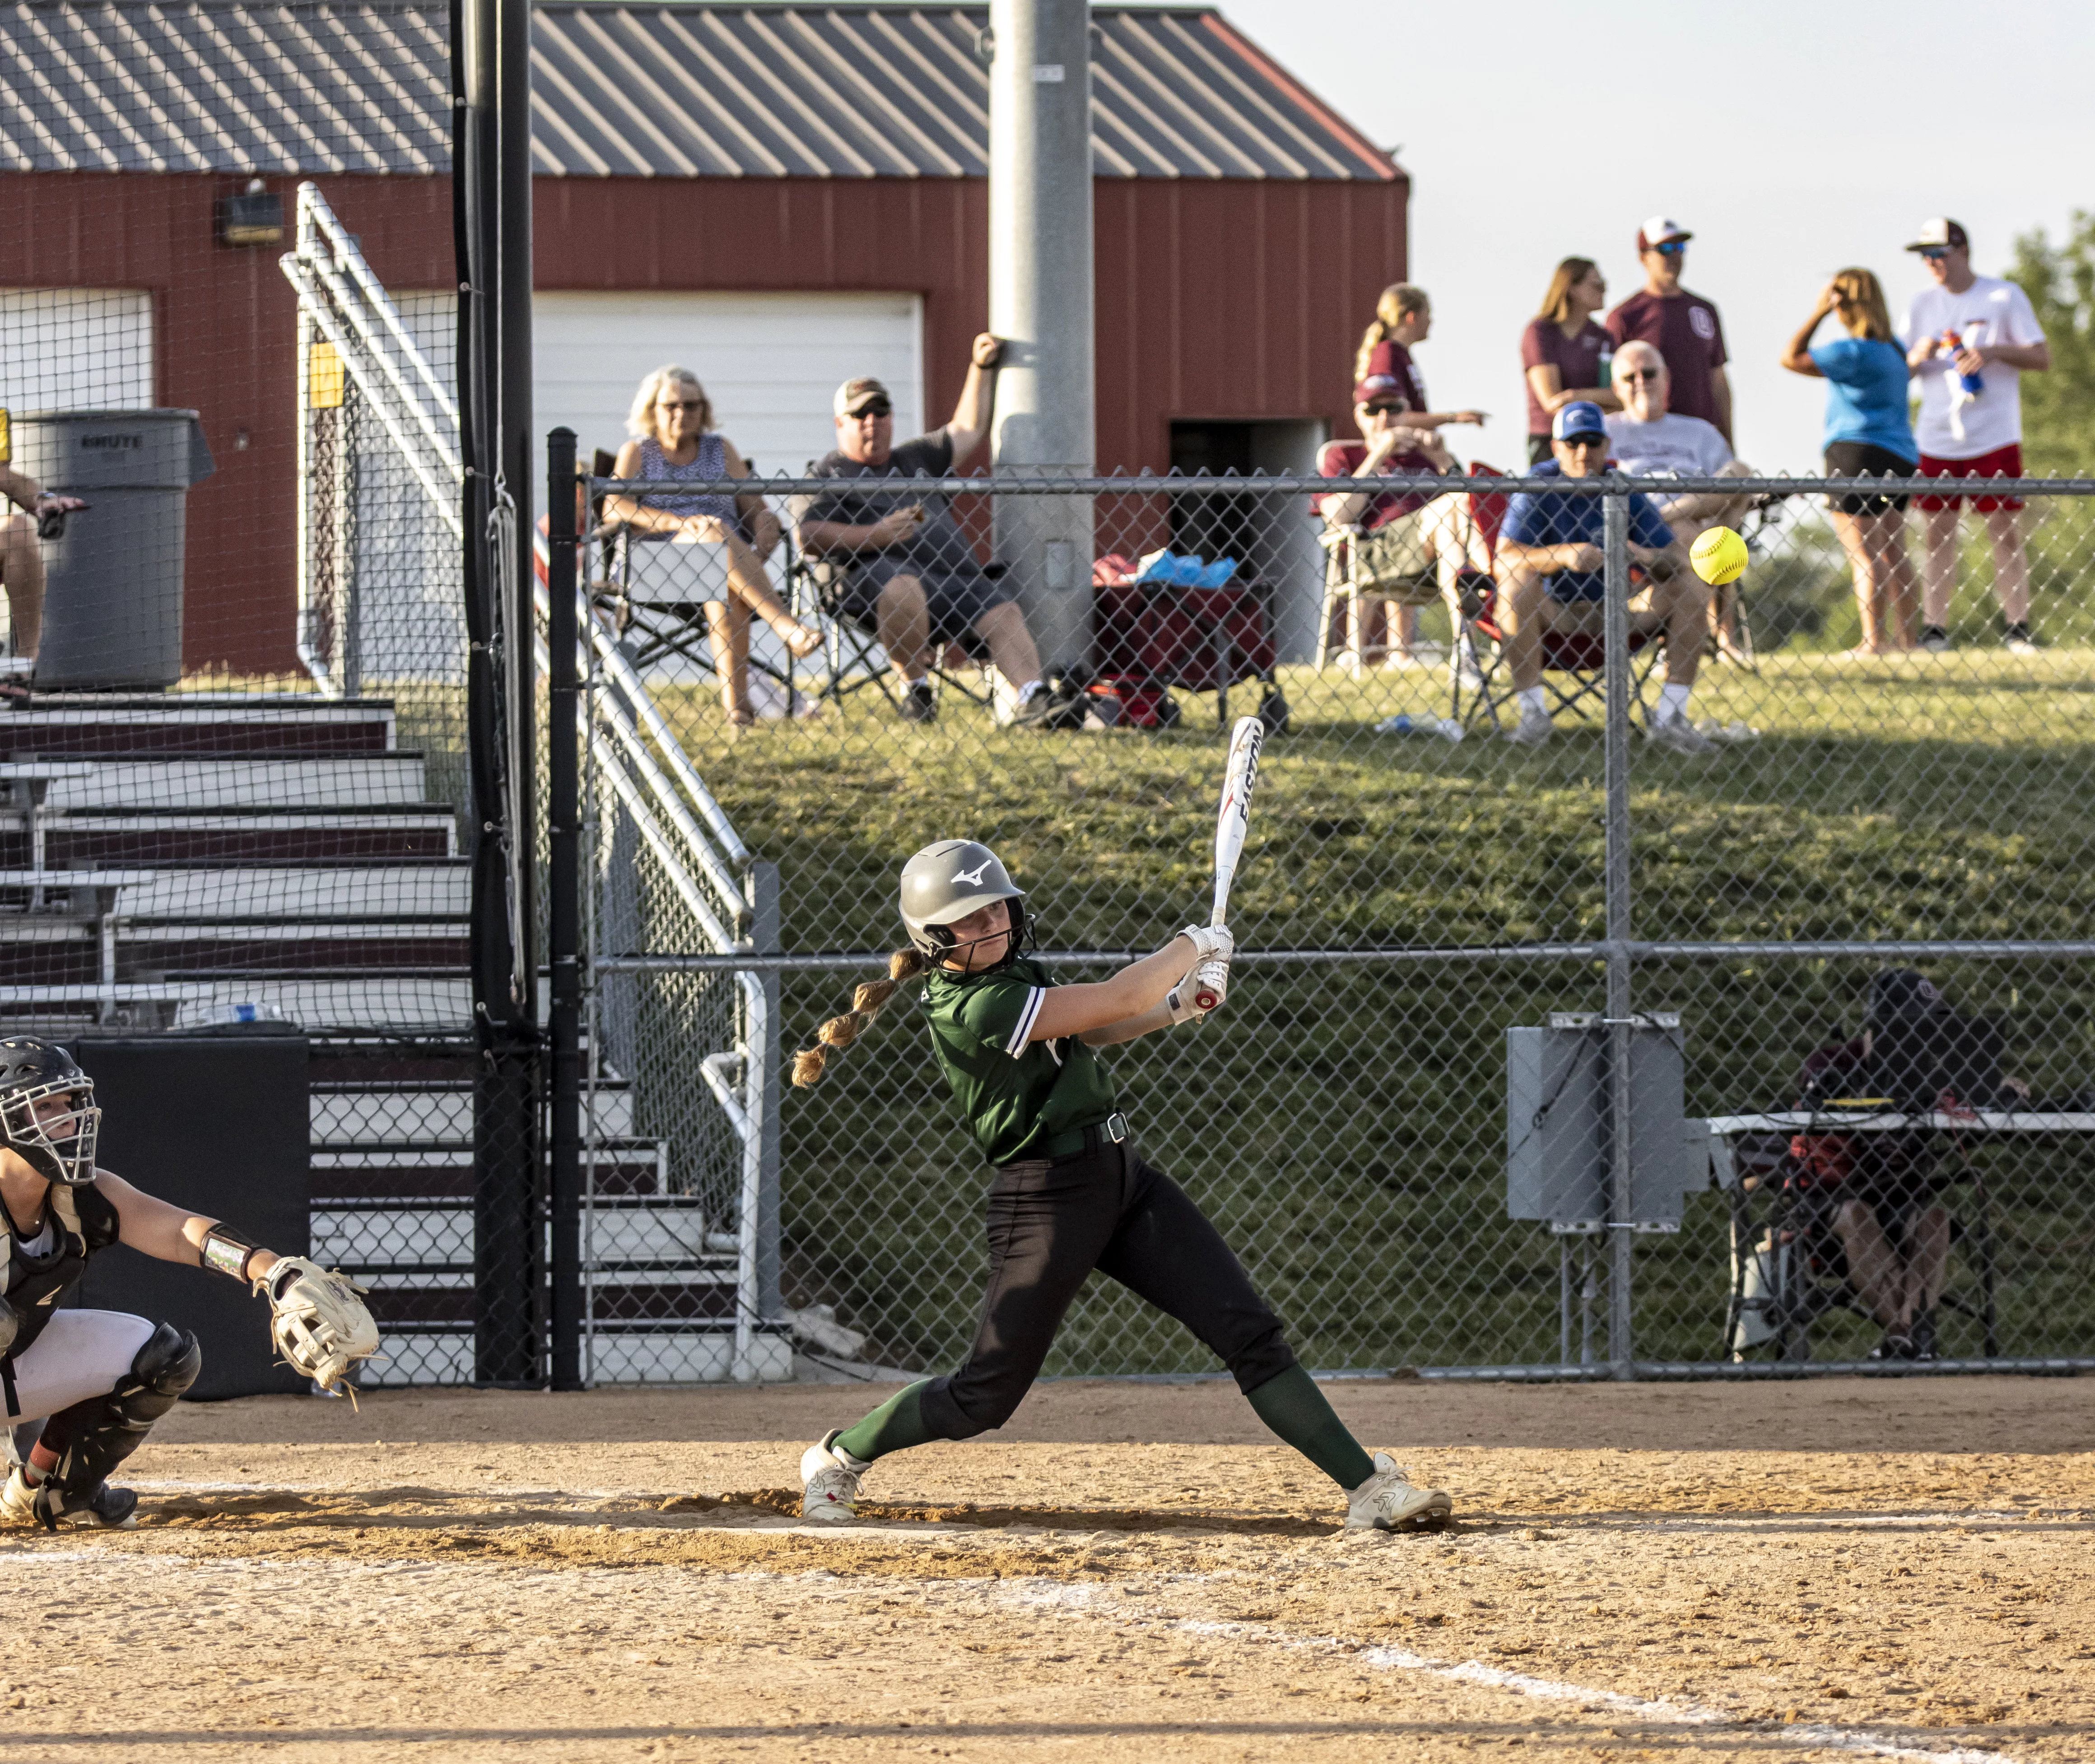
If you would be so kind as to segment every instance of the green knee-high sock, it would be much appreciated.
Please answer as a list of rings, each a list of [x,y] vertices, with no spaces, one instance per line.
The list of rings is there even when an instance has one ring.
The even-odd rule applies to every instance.
[[[1347,1491],[1353,1490],[1375,1472],[1373,1461],[1334,1412],[1325,1396],[1307,1372],[1296,1365],[1247,1393],[1247,1399],[1265,1426],[1304,1455]]]
[[[926,1443],[930,1437],[921,1415],[920,1396],[929,1380],[909,1385],[866,1415],[861,1421],[840,1435],[834,1445],[860,1461],[868,1463],[886,1454]]]

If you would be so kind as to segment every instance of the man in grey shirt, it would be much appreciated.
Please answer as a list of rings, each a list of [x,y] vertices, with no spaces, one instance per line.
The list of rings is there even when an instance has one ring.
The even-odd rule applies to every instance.
[[[870,621],[903,685],[901,715],[906,721],[930,722],[937,712],[929,674],[933,642],[956,642],[972,629],[987,644],[994,665],[1017,692],[1017,725],[1044,727],[1057,707],[1043,686],[1038,655],[1011,586],[987,576],[943,496],[865,486],[869,478],[943,477],[963,469],[987,439],[1001,340],[985,333],[974,339],[969,373],[949,423],[927,435],[895,446],[891,398],[879,380],[855,377],[839,387],[833,403],[838,446],[810,468],[812,476],[851,481],[848,486],[804,499],[797,511],[799,542],[808,553],[849,564],[839,609],[848,617]]]

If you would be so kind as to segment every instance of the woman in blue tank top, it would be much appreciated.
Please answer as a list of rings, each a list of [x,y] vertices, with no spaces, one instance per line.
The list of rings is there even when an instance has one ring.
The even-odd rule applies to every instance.
[[[820,633],[796,620],[774,596],[763,565],[781,537],[780,524],[759,494],[729,495],[667,490],[608,498],[604,514],[636,536],[705,549],[692,555],[691,591],[673,598],[703,603],[724,706],[730,724],[744,727],[755,721],[748,689],[749,625],[752,611],[771,626],[797,659],[812,654],[821,643]],[[629,439],[618,455],[614,473],[618,478],[692,483],[748,477],[750,468],[728,440],[712,428],[711,404],[697,378],[682,368],[669,364],[653,372],[642,382],[628,419]]]

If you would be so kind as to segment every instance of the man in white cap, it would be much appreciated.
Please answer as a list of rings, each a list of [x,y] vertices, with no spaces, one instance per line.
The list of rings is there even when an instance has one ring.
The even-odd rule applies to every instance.
[[[2026,292],[2014,282],[1973,273],[1966,229],[1953,220],[1940,216],[1927,221],[1906,249],[1922,258],[1933,284],[1914,294],[1898,333],[1922,396],[1917,431],[1920,476],[1944,478],[2018,477],[2023,472],[2019,379],[2022,372],[2049,370],[2051,354]],[[2004,616],[2004,646],[2018,655],[2035,652],[2029,628],[2029,571],[2019,525],[2020,499],[1980,495],[1968,499],[1986,523],[1995,560],[1994,588]],[[1922,647],[1938,654],[1951,648],[1948,625],[1958,567],[1959,513],[1966,496],[1918,496],[1925,532]]]
[[[1645,285],[1610,311],[1605,323],[1618,354],[1630,342],[1646,342],[1657,348],[1669,370],[1671,411],[1712,424],[1729,446],[1732,442],[1731,394],[1724,367],[1727,359],[1718,310],[1712,303],[1679,285],[1688,245],[1693,234],[1670,216],[1655,216],[1646,220],[1637,234],[1637,248],[1645,275]]]

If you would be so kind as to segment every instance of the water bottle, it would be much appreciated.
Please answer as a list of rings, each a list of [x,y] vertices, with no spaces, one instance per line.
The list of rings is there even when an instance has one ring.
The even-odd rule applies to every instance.
[[[1978,396],[1984,390],[1983,374],[1963,373],[1960,372],[1958,377],[1960,385],[1967,398]],[[1944,332],[1941,341],[1953,352],[1967,346],[1956,330],[1952,329]]]
[[[1597,388],[1604,393],[1610,392],[1612,385],[1612,366],[1614,354],[1611,342],[1602,345],[1597,363]]]

